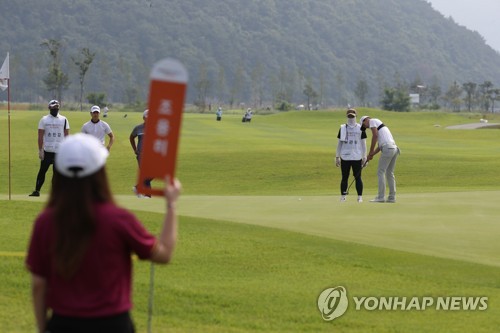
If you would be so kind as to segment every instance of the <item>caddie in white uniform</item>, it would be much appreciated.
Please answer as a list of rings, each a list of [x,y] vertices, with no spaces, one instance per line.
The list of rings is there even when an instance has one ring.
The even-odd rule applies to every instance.
[[[56,154],[60,144],[65,136],[69,135],[69,131],[70,127],[67,118],[59,114],[60,103],[56,100],[51,100],[48,105],[48,107],[50,114],[43,117],[40,119],[38,127],[38,148],[40,163],[40,168],[37,176],[35,190],[28,196],[40,197],[40,191],[44,183],[46,173],[51,164],[52,164],[54,171],[55,163],[55,154]]]
[[[104,121],[100,120],[100,107],[96,105],[91,107],[90,116],[91,114],[91,120],[87,122],[82,126],[81,131],[82,133],[89,134],[95,137],[110,151],[115,139],[112,131],[108,123]],[[106,147],[105,140],[106,135],[109,136],[109,141]]]
[[[366,132],[361,130],[361,125],[356,123],[356,117],[357,113],[355,109],[349,108],[346,113],[347,119],[347,123],[341,125],[337,138],[338,138],[338,143],[336,153],[335,163],[337,167],[341,166],[342,177],[340,186],[341,196],[340,201],[345,202],[348,188],[348,181],[351,168],[352,169],[356,184],[356,189],[358,196],[357,202],[362,202],[363,186],[362,177],[361,179],[362,167],[364,166],[367,159],[366,154]]]
[[[396,182],[394,172],[397,158],[400,154],[400,150],[396,144],[391,132],[387,126],[383,124],[381,120],[373,118],[373,119],[368,116],[362,116],[360,122],[361,126],[365,128],[371,128],[372,136],[370,151],[368,157],[368,162],[379,152],[381,152],[381,156],[379,160],[377,173],[378,177],[378,195],[370,202],[383,202],[396,203]],[[386,201],[385,199],[386,181],[389,188],[389,194]]]

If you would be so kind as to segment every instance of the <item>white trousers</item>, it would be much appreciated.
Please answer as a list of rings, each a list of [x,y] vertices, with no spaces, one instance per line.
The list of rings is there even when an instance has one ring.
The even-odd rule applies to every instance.
[[[394,144],[386,144],[381,147],[381,156],[379,160],[377,173],[378,177],[378,192],[377,199],[385,199],[386,183],[389,188],[389,193],[388,200],[395,200],[396,192],[396,182],[395,178],[394,173],[397,157],[399,156],[400,152],[399,148]]]

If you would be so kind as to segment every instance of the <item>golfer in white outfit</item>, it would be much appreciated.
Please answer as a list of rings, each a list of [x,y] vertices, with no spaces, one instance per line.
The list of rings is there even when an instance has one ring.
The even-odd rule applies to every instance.
[[[81,133],[89,134],[95,137],[105,146],[105,136],[108,135],[109,137],[109,142],[106,147],[109,152],[114,142],[114,135],[109,125],[105,122],[100,119],[100,107],[96,105],[93,105],[90,112],[92,118],[82,126]]]
[[[363,116],[360,120],[361,127],[370,128],[372,132],[372,137],[368,160],[371,160],[378,152],[382,152],[379,161],[377,174],[378,176],[378,195],[370,202],[383,202],[396,203],[396,182],[394,172],[397,158],[400,153],[400,151],[388,127],[383,124],[379,119],[373,119],[368,116]],[[389,194],[386,201],[385,199],[386,181],[389,188]],[[378,143],[377,147],[374,146]]]

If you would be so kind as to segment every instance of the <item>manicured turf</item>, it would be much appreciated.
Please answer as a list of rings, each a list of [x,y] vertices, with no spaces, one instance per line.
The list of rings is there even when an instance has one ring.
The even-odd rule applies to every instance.
[[[170,266],[155,268],[155,307],[153,331],[162,332],[495,332],[500,325],[499,297],[500,249],[498,242],[499,190],[498,130],[450,131],[445,126],[474,122],[485,115],[426,113],[395,113],[368,110],[359,112],[379,117],[390,127],[403,151],[396,170],[398,181],[398,204],[374,204],[367,202],[376,192],[376,163],[371,163],[364,172],[365,202],[357,205],[353,189],[345,205],[338,202],[339,170],[332,165],[338,127],[344,118],[343,112],[296,112],[254,117],[251,124],[242,124],[238,114],[225,115],[221,123],[216,123],[214,115],[185,114],[177,175],[184,184],[184,195],[179,205],[181,217],[179,242],[174,261]],[[36,151],[36,125],[43,112],[23,112],[13,113],[13,166],[12,171],[13,201],[6,201],[6,152],[0,150],[0,226],[3,230],[0,245],[0,332],[32,332],[33,324],[29,295],[29,277],[22,264],[33,220],[47,197],[29,198],[38,166]],[[487,311],[356,311],[352,302],[345,315],[330,322],[323,321],[315,303],[322,290],[339,285],[346,287],[350,296],[488,296]],[[133,126],[140,122],[140,113],[113,114],[107,119],[118,137],[108,163],[112,187],[120,204],[133,210],[152,231],[158,232],[164,207],[161,199],[139,199],[130,195],[137,168],[127,139]],[[136,262],[134,280],[134,316],[139,332],[145,332],[148,300],[149,263]],[[74,134],[88,117],[88,113],[67,113]],[[42,192],[47,193],[51,184],[49,180]],[[0,111],[0,122],[4,123],[6,115]]]

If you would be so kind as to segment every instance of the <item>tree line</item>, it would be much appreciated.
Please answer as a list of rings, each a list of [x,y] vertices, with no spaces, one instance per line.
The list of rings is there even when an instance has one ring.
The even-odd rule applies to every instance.
[[[445,108],[450,109],[455,112],[459,112],[465,110],[469,112],[474,111],[488,112],[493,113],[496,111],[495,102],[500,100],[500,88],[496,88],[491,81],[484,81],[483,83],[467,82],[461,84],[455,81],[450,84],[443,94],[440,85],[434,84],[427,86],[419,81],[415,81],[408,86],[401,85],[385,88],[383,96],[381,100],[381,108],[385,110],[394,111],[408,111],[413,107],[424,109],[437,110],[441,108]],[[418,96],[418,103],[412,106],[411,97],[412,94]]]
[[[486,112],[495,112],[495,101],[500,100],[500,88],[496,88],[490,80],[482,83],[468,82],[460,84],[455,81],[448,87],[444,94],[437,81],[427,86],[419,77],[407,84],[396,72],[393,86],[384,85],[379,106],[383,109],[391,111],[409,111],[412,106],[410,97],[412,93],[420,98],[417,107],[424,109],[438,109],[444,106],[458,112],[464,107],[468,111],[478,110]],[[264,73],[262,67],[252,70],[250,89],[252,98],[250,104],[254,107],[261,108],[265,107],[285,111],[295,108],[293,101],[293,90],[290,86],[294,81],[291,75],[282,67],[278,76],[271,76],[268,87],[264,82]],[[217,85],[209,79],[207,68],[203,65],[194,86],[196,93],[194,103],[202,113],[212,104],[226,104],[231,108],[235,107],[236,96],[240,95],[242,89],[249,89],[238,82],[234,83],[229,90],[229,99],[224,101],[226,85],[225,84],[224,68],[220,68]],[[46,49],[51,59],[43,81],[52,98],[62,100],[63,91],[69,88],[70,81],[69,76],[61,68],[62,54],[62,45],[61,41],[51,39],[44,41],[39,45]],[[315,87],[311,78],[298,73],[298,77],[302,87],[302,97],[306,109],[325,107],[322,103],[325,92],[324,82],[319,79],[319,86]],[[83,48],[79,57],[71,57],[72,64],[78,69],[79,97],[80,110],[82,110],[85,78],[96,54],[87,48]],[[365,80],[358,80],[353,93],[355,99],[352,104],[356,104],[360,106],[369,106],[367,99],[369,92],[369,83]],[[90,93],[85,98],[88,103],[104,106],[106,102],[106,93]],[[271,105],[265,105],[264,89],[271,91]]]
[[[0,22],[0,50],[9,51],[11,56],[12,100],[37,103],[53,96],[81,104],[90,98],[100,99],[102,103],[122,103],[134,105],[147,100],[149,72],[155,62],[167,56],[180,59],[188,70],[190,79],[187,100],[205,111],[208,105],[222,103],[234,108],[243,105],[286,110],[303,103],[307,108],[353,105],[380,106],[387,96],[388,107],[405,109],[405,93],[415,93],[407,81],[420,79],[422,102],[431,107],[439,106],[462,109],[484,108],[487,100],[491,109],[494,100],[481,97],[481,85],[486,82],[500,83],[500,55],[489,47],[478,33],[470,31],[438,13],[424,0],[391,0],[369,1],[359,0],[332,2],[317,0],[264,0],[258,1],[226,0],[160,1],[150,2],[138,0],[21,0],[9,1],[2,5],[3,18]],[[476,82],[476,90],[465,103],[446,97],[451,82]],[[40,18],[45,16],[58,24],[47,24]],[[49,53],[58,47],[57,59]]]

